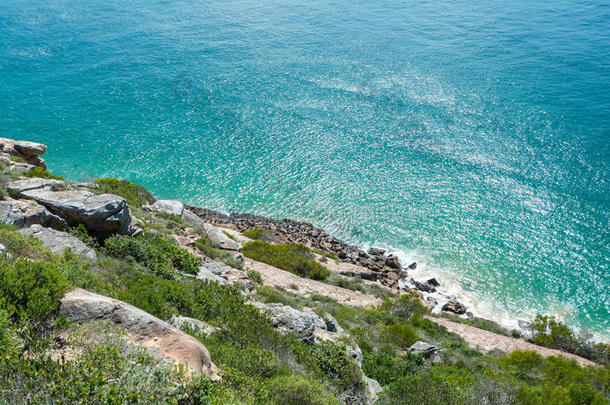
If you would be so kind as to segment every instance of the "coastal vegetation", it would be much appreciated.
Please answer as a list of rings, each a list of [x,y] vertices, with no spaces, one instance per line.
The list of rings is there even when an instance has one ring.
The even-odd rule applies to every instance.
[[[303,244],[278,245],[267,242],[255,240],[243,245],[242,252],[245,256],[250,258],[290,272],[300,276],[320,280],[326,279],[330,275],[330,271],[317,262],[314,257],[311,250]]]
[[[233,251],[220,249],[200,230],[188,230],[195,249],[188,251],[177,244],[173,236],[189,226],[181,217],[145,212],[137,208],[151,201],[141,187],[114,179],[103,182],[104,192],[114,191],[130,198],[144,229],[136,236],[126,234],[98,235],[80,223],[69,232],[96,253],[95,259],[78,256],[69,248],[54,254],[38,239],[24,234],[10,224],[0,226],[0,403],[30,404],[67,403],[252,404],[301,404],[314,405],[365,404],[372,379],[379,383],[377,404],[590,404],[607,404],[610,397],[610,368],[605,345],[597,345],[593,357],[601,365],[582,367],[576,361],[524,351],[482,353],[469,347],[464,340],[430,319],[430,312],[416,293],[394,294],[379,286],[380,305],[368,308],[346,305],[324,295],[302,295],[298,288],[283,289],[265,285],[261,274],[253,270],[242,272],[255,290],[248,293],[244,283],[221,283],[196,278],[203,260],[191,253],[195,251],[239,269],[243,267]],[[210,327],[205,329],[186,323],[179,327],[206,347],[222,378],[216,382],[205,375],[188,374],[183,366],[164,361],[129,339],[121,325],[101,319],[82,324],[70,323],[61,312],[61,298],[76,287],[127,303],[155,317],[170,322],[177,317],[186,317]],[[302,244],[279,245],[257,239],[242,246],[243,255],[305,277],[370,294],[374,293],[359,279],[348,280],[333,274],[316,260],[315,252]],[[318,318],[342,332],[338,338],[305,340],[292,330],[283,330],[258,306],[263,305],[284,306]],[[584,347],[570,330],[555,319],[540,316],[532,324],[536,344],[579,352]],[[432,356],[409,351],[415,342],[426,342],[435,348]],[[480,322],[477,326],[494,327]]]

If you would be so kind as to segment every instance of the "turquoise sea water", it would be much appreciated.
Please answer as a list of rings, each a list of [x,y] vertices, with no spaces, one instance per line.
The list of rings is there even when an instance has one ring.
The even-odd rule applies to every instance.
[[[538,312],[554,312],[573,325],[609,335],[610,321],[610,6],[605,0],[565,1],[410,1],[380,0],[324,1],[214,0],[204,1],[124,1],[0,0],[0,136],[48,143],[49,170],[76,180],[98,175],[125,178],[144,185],[161,198],[179,198],[196,205],[309,221],[344,239],[367,246],[373,244],[394,249],[431,271],[444,271],[481,299],[516,316]]]

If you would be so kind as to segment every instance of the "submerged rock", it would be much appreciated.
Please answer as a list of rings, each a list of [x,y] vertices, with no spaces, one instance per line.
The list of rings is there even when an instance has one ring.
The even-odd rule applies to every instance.
[[[46,228],[36,224],[31,226],[28,228],[20,229],[19,232],[26,235],[30,235],[41,241],[44,247],[56,254],[62,254],[65,249],[67,248],[71,249],[74,253],[91,261],[95,261],[97,257],[95,251],[87,246],[79,239],[67,233],[55,230],[50,228]]]
[[[96,320],[107,320],[125,329],[128,333],[127,337],[142,346],[147,348],[155,355],[173,362],[185,365],[191,373],[204,374],[214,381],[219,380],[218,369],[211,360],[208,350],[198,340],[166,322],[161,320],[146,312],[129,304],[81,289],[77,289],[68,293],[61,299],[60,312],[68,321],[80,324]]]

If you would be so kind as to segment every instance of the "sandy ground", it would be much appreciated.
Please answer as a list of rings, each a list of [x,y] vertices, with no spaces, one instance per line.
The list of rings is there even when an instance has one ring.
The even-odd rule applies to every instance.
[[[507,353],[516,350],[530,350],[535,351],[545,357],[552,356],[562,356],[569,359],[574,359],[582,366],[595,366],[596,363],[573,354],[568,353],[535,345],[524,340],[497,334],[471,326],[453,322],[442,318],[426,317],[432,321],[443,326],[448,330],[460,336],[467,342],[469,346],[485,352],[498,349]]]

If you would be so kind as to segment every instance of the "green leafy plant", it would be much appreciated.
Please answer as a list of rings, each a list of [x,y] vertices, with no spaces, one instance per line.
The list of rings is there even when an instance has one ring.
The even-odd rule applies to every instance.
[[[260,240],[270,242],[274,241],[275,237],[273,233],[273,232],[259,228],[254,228],[244,232],[243,231],[243,235],[251,239],[256,240]]]
[[[91,190],[97,193],[102,194],[106,193],[113,194],[123,197],[130,206],[139,207],[146,204],[151,204],[155,202],[155,199],[150,192],[140,185],[124,180],[119,180],[115,178],[103,178],[101,179],[96,179],[95,182],[99,186],[99,188]]]
[[[246,273],[249,279],[253,282],[260,285],[261,283],[262,285],[263,281],[261,274],[258,271],[250,269],[246,271]]]
[[[213,259],[219,260],[231,267],[238,269],[240,269],[243,267],[243,263],[235,258],[235,253],[214,247],[210,240],[207,237],[203,236],[197,240],[196,243],[197,248],[205,255]]]
[[[36,167],[24,173],[25,177],[35,177],[48,179],[63,180],[64,180],[64,178],[60,176],[52,174],[41,167]]]
[[[330,271],[318,263],[314,258],[309,248],[302,244],[276,245],[261,241],[252,241],[245,244],[242,248],[242,252],[245,256],[257,261],[263,262],[278,268],[289,271],[302,277],[306,277],[318,280],[322,280],[326,278],[330,275]]]

